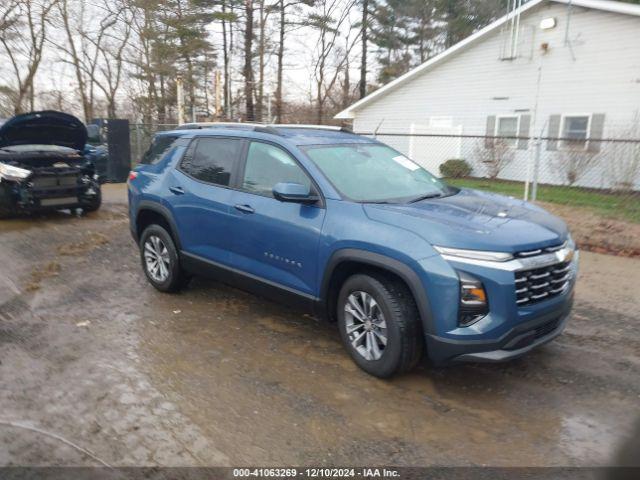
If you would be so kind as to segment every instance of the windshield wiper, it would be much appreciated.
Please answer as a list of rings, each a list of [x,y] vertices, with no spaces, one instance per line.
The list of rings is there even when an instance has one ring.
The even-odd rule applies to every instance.
[[[409,201],[406,203],[415,203],[423,200],[435,198],[439,198],[443,196],[442,193],[430,193],[432,194],[428,194],[420,196]]]

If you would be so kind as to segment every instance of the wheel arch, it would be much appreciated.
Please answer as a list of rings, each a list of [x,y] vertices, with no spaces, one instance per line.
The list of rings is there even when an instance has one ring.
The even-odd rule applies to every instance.
[[[335,321],[337,298],[341,286],[348,277],[356,273],[371,271],[392,275],[406,284],[412,294],[420,315],[425,332],[433,332],[431,310],[426,292],[416,272],[406,264],[396,259],[376,253],[358,249],[343,249],[334,253],[328,263],[322,280],[320,300],[323,307],[324,315],[331,321]]]
[[[146,227],[152,224],[158,224],[166,228],[168,232],[171,236],[175,244],[178,251],[182,249],[177,227],[168,208],[152,202],[144,201],[140,203],[136,212],[135,223],[135,227],[136,241],[139,241],[142,233]]]

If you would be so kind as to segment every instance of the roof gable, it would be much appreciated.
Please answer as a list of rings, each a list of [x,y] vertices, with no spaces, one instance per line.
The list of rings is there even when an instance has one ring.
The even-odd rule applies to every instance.
[[[417,76],[423,72],[436,66],[451,56],[482,39],[487,35],[512,19],[515,15],[524,13],[543,3],[551,2],[565,4],[570,4],[574,6],[628,15],[640,16],[640,5],[632,4],[609,0],[531,0],[523,5],[518,11],[511,12],[500,18],[439,54],[378,89],[337,114],[334,118],[339,119],[346,119],[353,118],[356,110],[372,102],[402,84]]]

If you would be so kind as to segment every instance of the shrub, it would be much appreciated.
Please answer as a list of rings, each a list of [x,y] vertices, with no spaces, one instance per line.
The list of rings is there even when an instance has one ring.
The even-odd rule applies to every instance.
[[[458,178],[467,177],[472,173],[472,168],[466,160],[462,159],[449,159],[440,165],[439,169],[442,176],[448,178]]]

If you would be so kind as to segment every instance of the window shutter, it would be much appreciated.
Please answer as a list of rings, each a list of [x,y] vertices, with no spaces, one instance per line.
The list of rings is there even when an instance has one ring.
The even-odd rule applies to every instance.
[[[547,150],[554,150],[554,151],[558,149],[558,138],[560,134],[561,115],[551,115],[549,118],[548,131]]]
[[[494,138],[490,138],[495,136],[496,116],[487,116],[486,129],[485,148],[492,148],[494,143]]]
[[[519,129],[518,136],[521,137],[529,137],[530,131],[531,115],[520,115]],[[519,138],[517,144],[517,149],[526,150],[528,147],[529,140],[524,138]]]
[[[589,139],[595,139],[599,140],[603,138],[604,130],[605,114],[593,114],[591,118],[591,122],[589,135]],[[588,145],[588,151],[596,153],[600,152],[601,148],[601,141],[595,141],[589,140]]]

